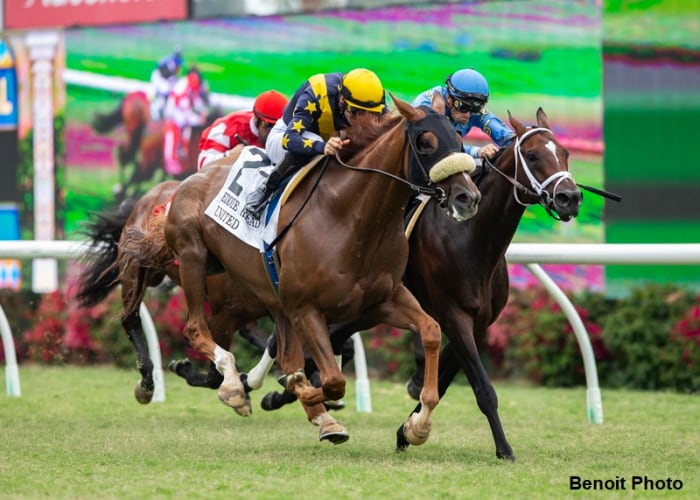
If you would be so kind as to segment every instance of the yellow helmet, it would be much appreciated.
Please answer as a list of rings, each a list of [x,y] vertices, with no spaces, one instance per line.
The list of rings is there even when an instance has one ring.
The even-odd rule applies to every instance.
[[[381,81],[375,73],[365,68],[359,68],[352,70],[343,76],[340,92],[348,106],[371,112],[381,112],[385,107],[385,93]]]

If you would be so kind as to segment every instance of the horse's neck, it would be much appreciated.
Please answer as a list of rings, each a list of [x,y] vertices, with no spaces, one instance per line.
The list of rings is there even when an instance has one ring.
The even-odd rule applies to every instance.
[[[516,201],[512,184],[496,172],[489,172],[479,187],[483,194],[477,215],[469,221],[471,227],[474,240],[480,248],[489,249],[480,254],[497,261],[504,255],[514,236],[525,209],[525,207]],[[514,161],[514,157],[510,156],[502,159],[503,163]],[[512,176],[514,172],[514,167],[508,170],[508,175]]]
[[[356,214],[364,214],[379,222],[386,216],[395,218],[400,211],[393,208],[404,206],[408,202],[409,190],[397,180],[377,172],[360,172],[347,170],[344,174],[341,197],[357,210]],[[406,149],[407,145],[404,132],[404,122],[402,121],[367,147],[362,153],[353,157],[346,163],[361,168],[370,168],[382,171],[397,177],[405,178],[406,163],[407,159]]]

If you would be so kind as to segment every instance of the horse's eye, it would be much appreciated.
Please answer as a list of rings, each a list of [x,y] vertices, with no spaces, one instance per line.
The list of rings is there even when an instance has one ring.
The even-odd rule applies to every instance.
[[[428,132],[424,132],[418,136],[416,147],[419,153],[424,154],[431,154],[438,150],[438,140],[435,134]]]
[[[533,162],[537,160],[537,155],[535,152],[529,151],[531,152],[527,152],[525,156],[527,161],[531,161]]]

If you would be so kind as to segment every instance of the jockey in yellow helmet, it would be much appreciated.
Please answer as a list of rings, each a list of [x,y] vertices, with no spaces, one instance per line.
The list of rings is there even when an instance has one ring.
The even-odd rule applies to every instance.
[[[266,147],[267,155],[277,167],[271,174],[265,186],[254,192],[248,200],[246,209],[256,214],[270,194],[276,189],[283,178],[295,168],[304,164],[315,155],[332,155],[346,143],[337,136],[341,130],[350,127],[353,116],[357,113],[374,113],[381,114],[388,111],[382,82],[374,72],[364,68],[358,68],[345,73],[330,73],[313,75],[302,84],[289,101],[282,117],[273,128],[268,136]]]

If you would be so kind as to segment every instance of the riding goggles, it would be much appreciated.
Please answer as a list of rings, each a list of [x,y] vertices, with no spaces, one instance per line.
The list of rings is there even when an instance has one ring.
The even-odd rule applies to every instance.
[[[452,107],[457,111],[464,113],[468,112],[473,113],[480,113],[484,105],[484,101],[473,100],[467,101],[455,98],[453,98]]]

